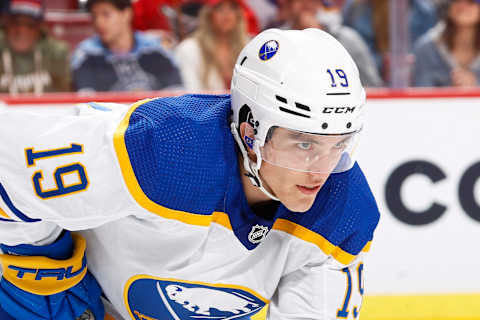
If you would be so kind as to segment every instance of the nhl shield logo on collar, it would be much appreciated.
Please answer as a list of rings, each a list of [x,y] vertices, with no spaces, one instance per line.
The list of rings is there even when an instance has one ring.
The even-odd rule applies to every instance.
[[[258,225],[253,226],[248,236],[248,240],[252,243],[255,244],[259,243],[264,240],[269,230],[269,228],[265,226],[263,226],[256,224]]]
[[[259,51],[259,58],[264,61],[266,61],[270,59],[277,53],[279,49],[279,45],[278,41],[274,40],[271,40],[263,44]]]

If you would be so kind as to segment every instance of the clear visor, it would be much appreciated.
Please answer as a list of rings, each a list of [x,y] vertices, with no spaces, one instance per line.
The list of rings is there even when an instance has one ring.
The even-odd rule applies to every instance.
[[[343,172],[349,170],[354,165],[355,161],[353,157],[354,151],[359,139],[359,134],[355,133],[339,135],[326,135],[306,133],[299,131],[278,127],[271,127],[268,132],[265,144],[260,150],[263,160],[273,165],[297,171],[316,173],[326,173],[326,174]]]

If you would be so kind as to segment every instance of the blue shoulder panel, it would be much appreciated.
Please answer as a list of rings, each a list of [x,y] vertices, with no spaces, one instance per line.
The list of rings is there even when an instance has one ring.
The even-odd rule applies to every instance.
[[[132,167],[141,189],[150,200],[160,205],[171,209],[206,215],[222,207],[225,190],[228,182],[228,172],[235,156],[234,143],[229,127],[230,105],[230,96],[226,95],[217,96],[209,95],[187,95],[178,97],[160,98],[146,102],[133,111],[125,135],[125,143]]]

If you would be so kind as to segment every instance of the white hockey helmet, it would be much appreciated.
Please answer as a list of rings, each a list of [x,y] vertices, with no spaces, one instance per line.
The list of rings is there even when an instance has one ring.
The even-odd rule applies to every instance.
[[[239,55],[234,70],[231,86],[231,93],[233,116],[232,131],[246,159],[246,151],[237,131],[241,122],[247,121],[253,129],[254,139],[248,141],[247,145],[254,150],[257,156],[257,163],[252,163],[244,158],[246,170],[257,179],[257,185],[261,184],[258,174],[262,159],[273,164],[295,170],[307,172],[340,172],[350,169],[354,163],[353,151],[358,135],[363,125],[363,108],[366,98],[365,91],[361,84],[358,69],[346,49],[334,38],[327,33],[318,29],[292,30],[269,29],[259,34],[249,42]],[[275,128],[284,128],[282,138],[300,136],[305,140],[296,141],[293,145],[301,149],[291,150],[292,144],[267,143],[273,138]],[[332,141],[339,152],[332,157],[312,148],[308,152],[308,140],[317,145],[318,139],[324,139],[326,146]]]

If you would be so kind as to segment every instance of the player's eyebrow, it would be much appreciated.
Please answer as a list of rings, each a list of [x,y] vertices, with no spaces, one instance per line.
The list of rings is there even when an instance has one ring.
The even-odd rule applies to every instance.
[[[299,132],[288,132],[287,134],[287,138],[294,140],[311,143],[318,145],[324,145],[327,143],[324,141],[315,139],[315,138],[311,136],[316,136]],[[334,144],[336,144],[343,143],[348,141],[353,137],[349,136],[347,136]]]
[[[287,137],[293,140],[312,143],[320,145],[324,144],[322,143],[324,142],[316,140],[309,135],[303,134],[305,133],[289,132]]]
[[[348,136],[346,137],[340,141],[336,143],[342,143],[348,141],[353,137],[350,136]]]
[[[290,131],[287,133],[287,137],[293,139],[299,139],[306,135],[305,134],[298,132],[290,132]]]

